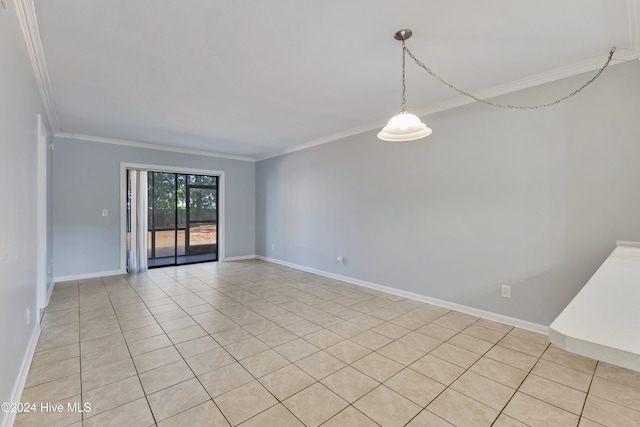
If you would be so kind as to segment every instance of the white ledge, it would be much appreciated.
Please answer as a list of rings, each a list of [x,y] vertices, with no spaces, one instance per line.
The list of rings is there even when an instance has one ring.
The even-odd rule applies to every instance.
[[[640,244],[636,242],[619,242],[614,250],[582,289],[549,327],[549,336],[552,343],[565,350],[634,370],[640,371]]]

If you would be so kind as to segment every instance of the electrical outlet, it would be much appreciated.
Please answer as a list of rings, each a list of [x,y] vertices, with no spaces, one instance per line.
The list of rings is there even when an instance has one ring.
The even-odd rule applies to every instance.
[[[509,285],[502,285],[501,290],[501,296],[505,298],[511,298],[511,286]]]
[[[344,264],[345,260],[346,259],[342,256],[338,256],[336,260],[338,264]]]
[[[272,251],[274,251],[276,247],[275,244],[272,243],[271,248]]]
[[[108,216],[108,209],[102,209],[102,216],[104,217]]]

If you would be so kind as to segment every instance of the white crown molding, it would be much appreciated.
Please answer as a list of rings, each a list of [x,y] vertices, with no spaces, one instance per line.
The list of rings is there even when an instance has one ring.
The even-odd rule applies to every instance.
[[[15,5],[18,17],[28,52],[32,65],[49,125],[54,133],[60,130],[51,84],[46,64],[45,57],[40,36],[33,0],[14,0]]]
[[[327,143],[338,141],[338,140],[370,131],[379,127],[381,128],[384,124],[376,123],[349,129],[345,131],[336,133],[314,140],[281,150],[275,151],[264,156],[256,157],[256,161],[260,161],[303,150]]]
[[[548,83],[592,71],[600,69],[607,59],[609,54],[563,67],[500,85],[475,93],[478,98],[487,99]],[[323,144],[377,129],[385,125],[381,122],[355,128],[301,144],[257,158],[256,160],[260,161],[306,149]],[[617,49],[611,65],[615,65],[616,61],[630,61],[640,59],[640,51],[638,47],[638,20],[640,0],[629,0],[630,8],[630,16],[635,13],[635,19],[630,18],[629,33],[635,33],[635,46],[632,42],[631,49]],[[442,103],[420,110],[410,111],[419,116],[426,116],[476,102],[475,100],[460,95]]]
[[[180,153],[219,158],[251,162],[255,162],[254,158],[250,157],[225,154],[202,150],[172,146],[163,145],[151,143],[135,141],[78,134],[62,132],[56,132],[55,137],[108,144],[133,147]]]

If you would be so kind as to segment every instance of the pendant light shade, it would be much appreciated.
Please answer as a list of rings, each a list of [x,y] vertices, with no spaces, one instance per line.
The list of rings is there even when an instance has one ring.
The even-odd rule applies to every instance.
[[[403,111],[390,119],[388,123],[376,136],[381,140],[392,142],[403,142],[416,140],[427,137],[432,133],[432,129],[426,126],[416,115]]]
[[[395,142],[403,142],[416,140],[427,137],[432,133],[432,129],[428,127],[421,121],[419,117],[406,111],[406,103],[405,94],[406,90],[405,75],[405,56],[406,50],[405,41],[413,35],[410,29],[403,29],[395,33],[394,38],[402,42],[402,107],[400,113],[391,118],[388,123],[376,136],[381,140]]]

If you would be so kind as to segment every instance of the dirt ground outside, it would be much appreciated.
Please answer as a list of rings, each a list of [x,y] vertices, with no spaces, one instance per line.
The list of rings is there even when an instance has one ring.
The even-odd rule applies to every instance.
[[[217,229],[217,225],[207,224],[192,226],[190,230],[190,244],[191,246],[216,244]],[[155,258],[174,256],[175,238],[176,230],[168,230],[166,231],[156,231],[156,241],[155,243],[156,249]],[[185,255],[186,237],[185,230],[178,230],[177,233],[178,236],[177,255]],[[150,255],[151,253],[151,232],[149,232],[148,241],[148,249]]]

